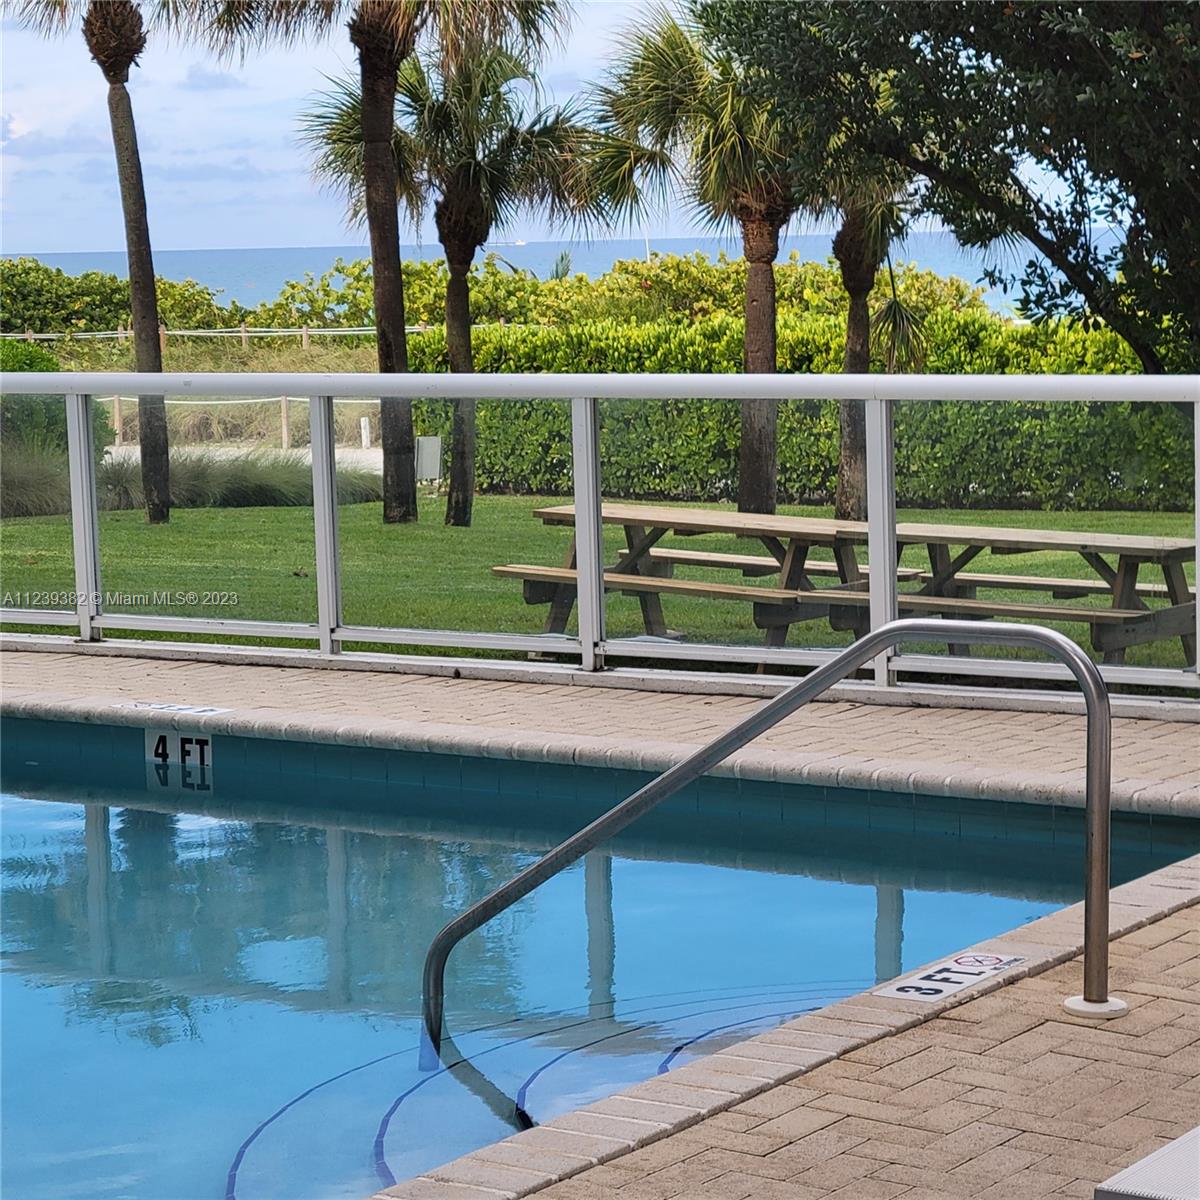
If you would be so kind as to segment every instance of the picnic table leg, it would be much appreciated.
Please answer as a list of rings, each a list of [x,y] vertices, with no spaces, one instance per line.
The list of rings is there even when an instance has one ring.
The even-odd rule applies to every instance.
[[[1137,593],[1137,582],[1140,564],[1139,560],[1126,556],[1120,556],[1113,583],[1113,608],[1130,609],[1141,607]],[[1124,663],[1126,652],[1124,647],[1106,651],[1103,656],[1103,663],[1114,664]]]
[[[949,546],[941,543],[931,543],[927,546],[931,570],[935,580],[940,576],[950,576],[953,565]],[[948,578],[938,586],[931,585],[931,595],[952,596],[957,593],[952,578]],[[950,656],[964,656],[969,654],[969,647],[962,643],[952,643],[947,646]]]
[[[1173,605],[1189,604],[1193,598],[1182,563],[1178,561],[1163,561],[1162,568],[1169,598]],[[1187,665],[1194,666],[1197,661],[1197,641],[1195,635],[1183,634],[1181,640]]]
[[[832,547],[833,556],[838,569],[839,579],[842,584],[853,584],[861,582],[864,577],[859,565],[855,545],[850,542],[835,540]],[[853,635],[857,638],[862,636],[871,629],[869,612],[865,610],[855,610],[856,616]]]
[[[783,589],[790,590],[804,588],[808,590],[812,585],[805,572],[806,559],[809,548],[807,544],[793,541],[789,543],[781,565],[781,577],[779,586]],[[768,628],[765,639],[766,646],[772,648],[781,647],[785,644],[791,625],[782,624]],[[766,664],[760,664],[758,673],[763,673]]]
[[[565,584],[558,587],[551,602],[545,628],[545,633],[560,634],[565,632],[577,595],[577,586],[573,584]],[[577,566],[577,550],[576,539],[573,537],[563,565],[574,570]]]
[[[651,636],[666,637],[667,631],[660,594],[647,592],[638,594],[638,600],[646,633]],[[624,527],[628,553],[632,556],[639,546],[645,549],[623,567],[623,573],[649,575],[653,572],[640,569],[643,555],[662,535],[654,538],[644,527],[628,525]]]

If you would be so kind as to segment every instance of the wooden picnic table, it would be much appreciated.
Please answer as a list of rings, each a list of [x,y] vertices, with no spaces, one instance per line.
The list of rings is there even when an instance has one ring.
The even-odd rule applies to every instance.
[[[929,569],[901,568],[899,582],[916,584],[916,590],[899,593],[901,611],[980,617],[1032,617],[1086,622],[1107,661],[1120,661],[1130,645],[1179,635],[1189,663],[1195,663],[1195,599],[1186,580],[1183,564],[1196,558],[1196,543],[1188,539],[1073,531],[902,522],[896,528],[898,547],[925,546]],[[755,605],[755,623],[766,631],[767,645],[782,645],[791,623],[826,616],[835,627],[864,632],[868,624],[867,566],[860,562],[859,551],[867,542],[866,522],[614,502],[602,504],[602,522],[623,527],[626,545],[605,575],[608,588],[637,596],[648,635],[667,635],[660,595],[675,593],[747,600]],[[573,541],[561,568],[496,567],[497,573],[525,579],[527,601],[551,604],[547,631],[562,632],[574,603],[575,549]],[[1090,579],[969,573],[964,569],[985,549],[995,554],[1075,552],[1092,571]],[[670,535],[724,534],[759,542],[767,554],[720,554],[663,547],[661,543]],[[686,565],[735,570],[748,577],[779,575],[777,587],[741,586],[673,578],[674,567]],[[979,590],[1048,592],[1055,600],[1105,594],[1112,599],[1109,609],[978,599]],[[547,524],[574,526],[573,505],[541,507],[533,514]],[[1159,568],[1162,584],[1138,579],[1145,566]],[[809,556],[813,548],[829,549],[833,563],[818,563]],[[1149,599],[1167,601],[1166,607],[1151,609]],[[817,579],[831,579],[830,586],[818,587]]]

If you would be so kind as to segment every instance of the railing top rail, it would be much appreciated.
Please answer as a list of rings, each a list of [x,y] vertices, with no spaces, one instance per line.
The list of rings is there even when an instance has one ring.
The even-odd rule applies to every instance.
[[[517,400],[586,398],[637,399],[827,399],[961,401],[1066,401],[1085,402],[1200,403],[1200,375],[996,375],[774,374],[483,374],[259,373],[13,372],[0,375],[0,394],[110,394],[114,392],[179,397],[260,397],[287,394],[383,398],[487,398]]]

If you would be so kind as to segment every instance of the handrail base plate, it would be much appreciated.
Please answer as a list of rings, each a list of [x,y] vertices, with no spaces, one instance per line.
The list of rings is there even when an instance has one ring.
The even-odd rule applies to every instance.
[[[1062,1001],[1065,1010],[1075,1016],[1101,1020],[1117,1018],[1126,1014],[1129,1008],[1126,1002],[1111,995],[1106,1001],[1100,1002],[1087,1001],[1083,996],[1073,996]]]

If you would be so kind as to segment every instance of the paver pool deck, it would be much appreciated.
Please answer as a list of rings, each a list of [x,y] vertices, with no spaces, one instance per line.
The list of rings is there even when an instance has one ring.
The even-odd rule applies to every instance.
[[[1112,1023],[1084,1021],[1064,1012],[1062,997],[1081,992],[1082,905],[1070,906],[970,949],[1021,959],[1006,973],[930,1005],[865,993],[718,1052],[380,1193],[378,1200],[503,1200],[531,1194],[551,1200],[786,1197],[792,1200],[935,1200],[1091,1196],[1094,1185],[1200,1122],[1200,855],[1112,891],[1111,988],[1131,1009]],[[109,724],[170,725],[260,737],[305,739],[505,758],[661,769],[737,721],[759,702],[755,698],[339,670],[4,650],[0,657],[4,714]],[[809,705],[731,760],[728,772],[747,777],[1047,803],[1080,804],[1083,790],[1084,718],[1056,713],[899,707],[835,702]],[[1118,718],[1114,723],[1114,807],[1200,818],[1200,724]],[[209,714],[172,713],[172,705],[214,708]]]
[[[660,771],[745,717],[761,700],[753,696],[670,692],[362,671],[3,649],[0,654],[3,709],[7,714],[118,724],[163,724],[164,716],[131,705],[180,704],[217,707],[215,715],[179,718],[191,728],[255,736]],[[1080,715],[951,707],[919,708],[848,702],[811,703],[735,755],[714,772],[750,778],[927,794],[1082,805],[1085,719]],[[1200,723],[1116,718],[1113,727],[1113,805],[1118,809],[1200,816]]]

